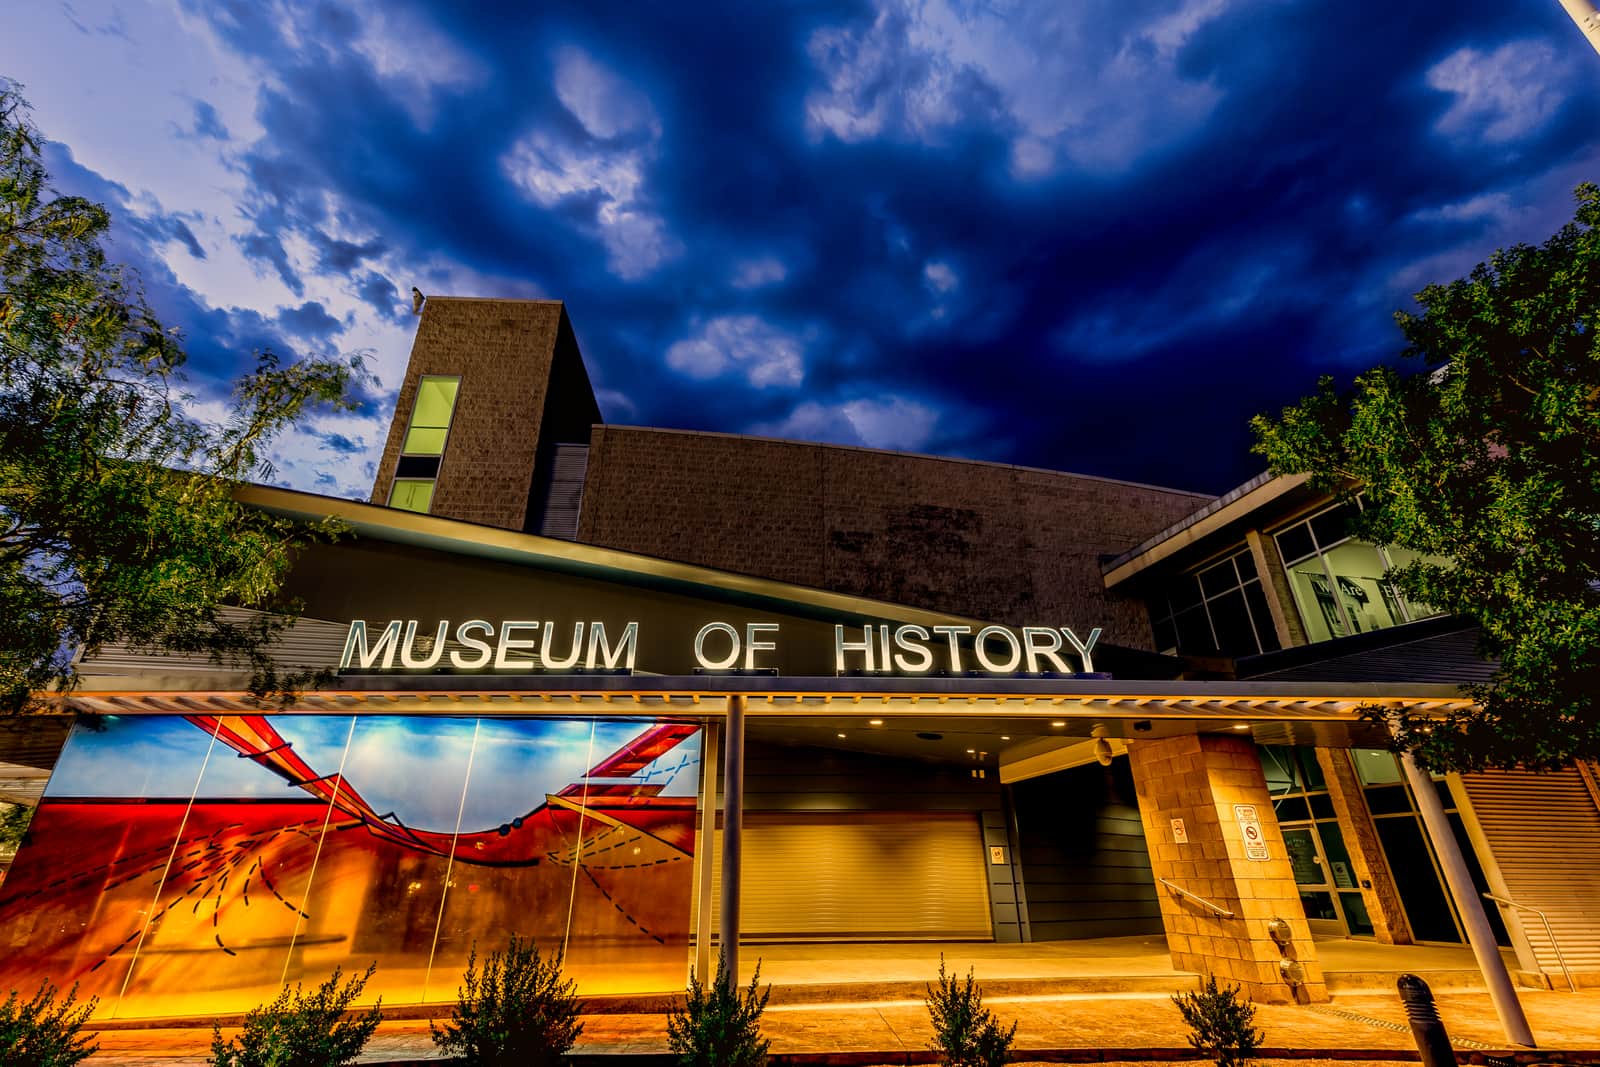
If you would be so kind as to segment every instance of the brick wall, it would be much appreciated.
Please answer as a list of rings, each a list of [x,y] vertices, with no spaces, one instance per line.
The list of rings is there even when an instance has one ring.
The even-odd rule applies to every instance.
[[[583,542],[1006,623],[1104,627],[1107,642],[1148,649],[1153,641],[1141,601],[1108,601],[1100,575],[1100,556],[1120,552],[1207,502],[1210,496],[1090,477],[983,463],[718,434],[600,426],[593,431],[578,537]]]
[[[372,503],[386,504],[420,378],[425,375],[459,375],[462,380],[430,510],[433,514],[476,523],[521,530],[526,518],[540,424],[557,339],[565,313],[560,302],[429,297],[422,316],[374,485]]]
[[[1248,738],[1197,735],[1129,743],[1128,750],[1153,873],[1235,914],[1224,918],[1158,884],[1162,917],[1174,966],[1239,983],[1254,1000],[1272,1002],[1327,1000],[1327,990],[1255,746]],[[1251,805],[1258,820],[1268,858],[1248,859],[1235,805]],[[1276,917],[1288,921],[1292,945],[1286,953],[1270,937],[1267,926]],[[1303,967],[1303,981],[1296,990],[1280,976],[1280,961],[1287,956]],[[1178,842],[1172,822],[1182,819],[1186,840]]]

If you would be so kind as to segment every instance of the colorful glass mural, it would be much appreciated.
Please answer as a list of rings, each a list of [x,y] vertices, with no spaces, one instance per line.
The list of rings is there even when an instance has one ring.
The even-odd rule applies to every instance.
[[[472,947],[487,951],[515,933],[566,953],[566,969],[588,995],[681,989],[688,962],[701,734],[698,724],[639,720],[195,715],[180,717],[107,717],[94,729],[75,729],[0,894],[0,988],[33,989],[41,976],[101,998],[100,1017],[156,1017],[241,1011],[275,995],[282,986],[378,964],[367,993],[390,1004],[452,1000]]]

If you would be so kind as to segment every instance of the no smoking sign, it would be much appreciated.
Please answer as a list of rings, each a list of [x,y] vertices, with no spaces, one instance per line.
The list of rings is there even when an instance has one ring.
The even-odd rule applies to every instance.
[[[1271,857],[1262,832],[1255,805],[1239,804],[1234,806],[1234,811],[1244,845],[1244,855],[1247,860],[1264,861]]]

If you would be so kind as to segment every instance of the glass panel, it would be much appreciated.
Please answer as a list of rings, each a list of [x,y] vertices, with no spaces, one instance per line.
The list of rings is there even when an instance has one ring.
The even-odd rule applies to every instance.
[[[198,729],[181,717],[126,717],[102,716],[93,730],[81,721],[72,731],[30,824],[28,836],[0,888],[0,988],[33,991],[42,978],[65,990],[76,982],[80,999],[101,997],[100,1016],[114,1012],[131,963],[146,931],[146,920],[172,870],[194,869],[194,835],[187,828],[189,805],[214,744],[209,731]]]
[[[1289,749],[1279,746],[1259,746],[1258,751],[1269,794],[1276,796],[1300,791],[1300,782]]]
[[[1393,589],[1381,579],[1384,568],[1376,548],[1361,542],[1350,541],[1323,554],[1334,577],[1335,586],[1355,632],[1366,632],[1393,626],[1403,620]]]
[[[1362,896],[1359,892],[1340,892],[1339,899],[1345,913],[1346,923],[1350,934],[1358,936],[1373,936],[1375,931]]]
[[[1233,561],[1237,567],[1241,582],[1247,582],[1258,577],[1252,553],[1247,551],[1233,557]]]
[[[1420,560],[1429,563],[1448,566],[1450,562],[1440,557],[1421,554],[1403,547],[1391,545],[1385,549],[1391,563],[1396,567],[1403,566],[1411,562]],[[1437,609],[1420,601],[1407,600],[1405,605],[1409,608],[1410,616],[1413,621],[1439,614]]]
[[[1273,622],[1271,612],[1260,582],[1256,581],[1244,585],[1244,593],[1250,610],[1257,639],[1263,652],[1277,651],[1281,646]]]
[[[433,1000],[452,998],[472,947],[501,943],[514,932],[566,953],[564,971],[589,994],[672,990],[682,985],[688,950],[700,729],[694,724],[587,720],[484,720],[465,799],[455,868],[445,897],[428,996]]]
[[[1379,815],[1414,812],[1410,797],[1404,785],[1371,787],[1364,790],[1368,808],[1372,814]]]
[[[1255,634],[1246,608],[1242,591],[1237,588],[1207,603],[1220,651],[1232,656],[1256,655],[1260,650],[1256,643]]]
[[[442,454],[447,432],[447,428],[436,428],[413,426],[408,432],[403,447],[403,453],[407,455],[428,456],[437,456]]]
[[[1375,823],[1383,849],[1415,937],[1419,940],[1457,943],[1461,940],[1419,823],[1416,817],[1377,819]]]
[[[1305,797],[1297,796],[1276,801],[1274,807],[1276,816],[1282,821],[1305,821],[1310,819],[1311,813]]]
[[[102,1013],[132,1018],[242,1011],[275,994],[282,980],[318,982],[338,964],[350,973],[379,962],[367,994],[401,1002],[451,1000],[472,943],[487,952],[514,931],[567,954],[567,971],[593,993],[660,992],[681,987],[687,958],[700,728],[693,723],[492,720],[479,729],[475,720],[401,717],[198,715],[107,720],[103,734],[79,730],[66,748],[36,820],[52,830],[30,842],[0,889],[0,984],[30,990],[41,977],[102,997]]]
[[[1313,816],[1320,819],[1325,818],[1336,818],[1336,812],[1330,796],[1326,793],[1318,793],[1310,796],[1310,805]]]
[[[411,422],[412,427],[428,427],[443,428],[449,426],[459,385],[459,378],[426,376],[420,382]]]
[[[1177,613],[1201,603],[1200,587],[1194,576],[1184,576],[1171,582],[1166,589],[1173,613]]]
[[[1314,920],[1339,921],[1339,916],[1332,899],[1332,894],[1325,892],[1300,892],[1307,920]]]
[[[1299,765],[1300,772],[1307,792],[1325,792],[1327,788],[1314,748],[1301,746],[1294,749]]]
[[[1152,616],[1152,626],[1155,649],[1161,652],[1175,649],[1177,645],[1177,634],[1176,629],[1171,619],[1167,617],[1156,618]]]
[[[1289,568],[1286,571],[1309,641],[1314,643],[1346,635],[1345,623],[1331,585],[1319,557],[1314,556]]]
[[[1359,512],[1353,504],[1343,504],[1312,518],[1309,523],[1319,549],[1325,553],[1336,544],[1351,535],[1351,523]]]
[[[1351,753],[1358,778],[1363,785],[1378,785],[1399,783],[1403,781],[1402,771],[1396,757],[1392,752],[1382,749],[1352,749]]]
[[[1344,890],[1358,890],[1358,886],[1353,867],[1340,829],[1336,821],[1317,823],[1317,828],[1328,864],[1328,875],[1335,887]]]
[[[395,508],[423,513],[428,513],[435,482],[431,481],[409,480],[395,480],[390,505]]]
[[[1196,607],[1183,612],[1175,617],[1174,622],[1177,633],[1177,645],[1180,650],[1191,653],[1200,654],[1215,652],[1216,646],[1204,607]]]
[[[1205,596],[1212,597],[1238,586],[1239,582],[1232,560],[1229,558],[1198,573],[1201,588]]]
[[[1480,900],[1484,900],[1481,895],[1490,890],[1476,853],[1459,814],[1452,812],[1448,816],[1455,839],[1471,876]],[[1489,901],[1483,901],[1486,915],[1498,945],[1510,947],[1511,941],[1503,920],[1500,907]]]
[[[1300,523],[1276,534],[1280,554],[1285,564],[1290,565],[1312,554],[1315,550],[1307,523]]]

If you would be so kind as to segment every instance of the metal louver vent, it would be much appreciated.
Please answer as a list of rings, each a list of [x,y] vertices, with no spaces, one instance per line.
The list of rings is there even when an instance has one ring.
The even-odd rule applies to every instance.
[[[538,523],[534,532],[542,536],[574,541],[577,537],[579,513],[587,468],[588,444],[557,444],[553,447],[547,480],[544,484]]]

